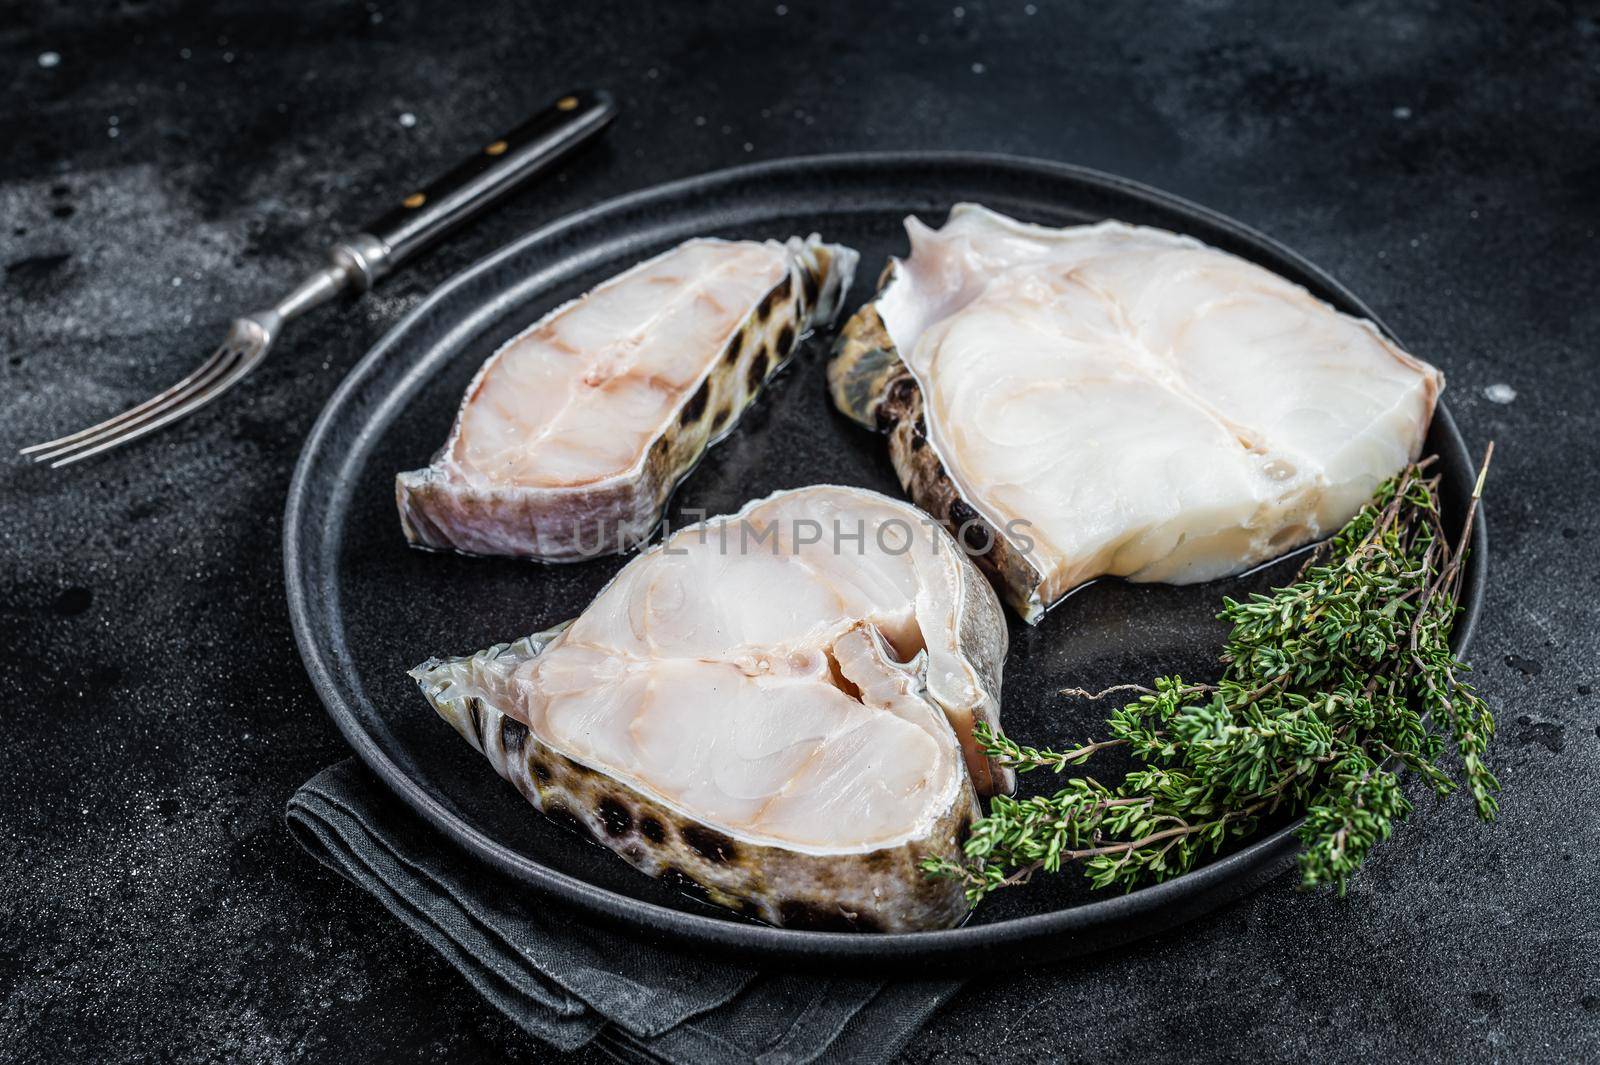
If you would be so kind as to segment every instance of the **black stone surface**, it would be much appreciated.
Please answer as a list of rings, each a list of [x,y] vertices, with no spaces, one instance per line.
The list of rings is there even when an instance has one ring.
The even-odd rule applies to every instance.
[[[1491,486],[1492,594],[1474,649],[1482,689],[1503,711],[1493,759],[1505,785],[1502,821],[1483,829],[1461,803],[1420,808],[1341,900],[1297,894],[1286,880],[1212,918],[1126,952],[973,986],[906,1053],[915,1060],[1580,1060],[1600,1057],[1600,973],[1596,973],[1600,763],[1595,561],[1600,249],[1600,26],[1594,6],[1175,4],[812,4],[223,4],[5,5],[0,23],[0,443],[6,451],[93,420],[177,378],[215,343],[232,311],[274,295],[317,259],[326,242],[572,83],[607,85],[626,108],[607,145],[365,299],[309,319],[238,394],[131,452],[62,473],[0,457],[0,996],[0,1060],[543,1060],[549,1056],[473,997],[458,977],[370,901],[314,866],[287,838],[280,811],[295,786],[343,752],[296,660],[282,602],[278,536],[284,490],[300,439],[343,371],[429,288],[504,240],[564,211],[650,183],[752,159],[870,147],[994,149],[1068,160],[1120,173],[1187,195],[1276,235],[1343,279],[1450,378],[1450,402],[1470,442],[1500,444]]]

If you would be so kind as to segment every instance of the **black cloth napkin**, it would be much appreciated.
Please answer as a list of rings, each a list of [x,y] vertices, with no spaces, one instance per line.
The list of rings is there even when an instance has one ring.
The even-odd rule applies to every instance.
[[[893,1058],[930,1015],[957,992],[959,981],[884,982],[855,978],[763,972],[646,944],[617,931],[588,924],[497,871],[481,865],[424,824],[352,758],[327,769],[303,785],[288,803],[287,820],[294,836],[317,860],[367,891],[458,969],[479,993],[526,1032],[564,1051],[592,1042],[623,1060],[691,1065],[737,1062],[786,1065],[814,1062],[884,1062]]]

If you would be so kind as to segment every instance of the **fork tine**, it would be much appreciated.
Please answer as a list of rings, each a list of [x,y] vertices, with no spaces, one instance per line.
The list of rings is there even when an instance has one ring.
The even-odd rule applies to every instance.
[[[39,450],[43,445],[37,445],[28,457],[35,463],[45,462],[85,448],[91,447],[125,429],[133,428],[163,413],[209,385],[227,372],[237,357],[237,350],[231,345],[224,345],[196,371],[158,396],[101,423],[64,438],[65,443],[54,444],[46,450]]]
[[[236,361],[210,382],[193,390],[192,394],[162,410],[152,412],[146,420],[129,424],[102,436],[83,441],[73,447],[41,457],[40,461],[51,459],[50,468],[60,468],[131,442],[191,413],[225,393],[253,364]]]
[[[51,468],[59,468],[133,441],[197,410],[226,392],[255,365],[262,350],[247,346],[241,349],[229,346],[222,352],[223,358],[214,372],[204,380],[196,382],[182,394],[170,397],[163,406],[151,409],[138,419],[120,424],[101,434],[35,457],[35,461],[50,461]]]
[[[230,345],[225,343],[196,369],[167,389],[139,404],[91,426],[56,439],[18,449],[20,455],[33,456],[35,462],[45,461],[57,453],[67,450],[91,437],[96,437],[147,414],[170,402],[176,402],[178,396],[212,373],[228,353]]]

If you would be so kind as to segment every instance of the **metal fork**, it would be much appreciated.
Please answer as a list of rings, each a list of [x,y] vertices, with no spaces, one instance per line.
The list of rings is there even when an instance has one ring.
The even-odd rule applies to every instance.
[[[430,185],[412,194],[361,233],[333,245],[328,263],[270,308],[235,319],[224,343],[194,371],[163,392],[111,418],[74,433],[20,449],[31,461],[65,466],[129,443],[193,413],[232,388],[266,357],[285,324],[347,290],[361,292],[468,220],[562,159],[603,130],[616,114],[610,95],[596,90],[567,94]]]

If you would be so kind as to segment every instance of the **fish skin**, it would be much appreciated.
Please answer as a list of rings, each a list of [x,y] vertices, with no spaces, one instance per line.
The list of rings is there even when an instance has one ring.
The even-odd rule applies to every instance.
[[[966,503],[935,450],[927,444],[924,399],[919,384],[901,358],[877,310],[877,302],[897,278],[896,263],[892,260],[881,275],[877,294],[841,328],[826,372],[835,407],[862,426],[887,435],[891,462],[903,489],[920,508],[942,523],[949,532],[964,540],[968,555],[999,590],[1001,596],[1027,623],[1036,624],[1046,611],[1037,592],[1043,577],[1012,541]]]
[[[618,780],[544,745],[529,728],[479,697],[453,698],[449,690],[465,676],[480,678],[486,669],[512,668],[541,652],[565,625],[464,658],[427,661],[410,672],[432,705],[535,809],[623,858],[642,873],[704,900],[779,927],[821,931],[898,932],[954,926],[969,912],[959,884],[927,877],[918,866],[926,856],[959,858],[959,844],[980,812],[970,785],[922,839],[861,854],[817,855],[730,838]]]
[[[586,484],[554,486],[471,484],[454,471],[447,460],[461,432],[464,414],[492,366],[512,345],[552,321],[580,301],[560,306],[501,347],[482,367],[466,391],[451,434],[428,467],[396,475],[396,502],[403,533],[412,546],[472,555],[509,556],[547,562],[575,561],[630,550],[646,540],[658,524],[670,495],[710,447],[729,433],[768,381],[785,366],[807,336],[835,319],[859,258],[852,248],[822,243],[817,235],[786,241],[790,269],[743,317],[724,349],[705,353],[706,368],[698,386],[682,391],[667,429],[652,440],[635,471]]]
[[[769,834],[718,828],[703,822],[649,785],[633,783],[550,745],[520,717],[529,711],[517,701],[529,682],[525,666],[552,647],[571,623],[461,658],[431,659],[410,671],[433,708],[536,808],[611,850],[643,872],[743,914],[782,927],[822,930],[900,932],[953,926],[969,911],[959,884],[925,876],[919,864],[928,857],[958,859],[972,822],[981,815],[973,769],[992,787],[1013,787],[1014,773],[974,755],[968,744],[976,719],[998,726],[1000,674],[1006,651],[1006,624],[991,586],[961,555],[942,530],[930,529],[948,561],[937,566],[951,584],[920,586],[938,592],[953,612],[950,631],[959,660],[972,670],[945,692],[977,692],[971,720],[961,721],[930,692],[926,650],[918,652],[908,669],[891,671],[874,682],[899,684],[899,697],[933,713],[934,728],[960,749],[955,779],[945,775],[930,818],[885,843],[846,844],[836,851],[815,845],[786,845]],[[868,623],[858,620],[837,637],[830,652],[847,678],[865,685],[873,675],[855,672],[849,641],[862,636],[883,650],[886,638]],[[780,499],[816,490],[857,493],[913,518],[909,505],[859,489],[816,486],[757,500],[726,520],[733,520]],[[655,555],[672,555],[673,541],[654,546],[628,566],[644,565]],[[685,538],[710,522],[680,531]]]
[[[923,386],[889,333],[885,302],[910,273],[905,261],[892,258],[881,275],[877,293],[842,327],[827,369],[830,393],[837,408],[859,424],[887,435],[891,459],[903,488],[919,506],[965,540],[968,551],[1023,620],[1034,625],[1085,576],[1065,582],[1042,571],[1026,554],[1032,548],[1026,532],[1014,540],[965,496],[931,438]],[[1213,540],[1195,539],[1182,559],[1200,558],[1207,544],[1249,540],[1232,571],[1242,570],[1333,532],[1355,511],[1335,513],[1351,494],[1348,484],[1320,481],[1278,500],[1277,521],[1212,532]],[[1402,440],[1412,461],[1418,456],[1443,380],[1439,371],[1389,342],[1373,324],[1333,312],[1338,318],[1363,328],[1407,372],[1414,374],[1420,389],[1420,417]],[[952,209],[948,225],[978,221],[1002,232],[1023,265],[1039,261],[1040,249],[1065,232],[1017,222],[976,205],[961,204]],[[1194,576],[1177,553],[1165,559],[1158,556],[1139,570],[1106,568],[1094,573],[1119,573],[1131,579],[1185,583],[1224,575],[1214,563]],[[958,304],[980,295],[991,273],[1005,268],[1004,255],[989,248],[976,280],[935,274],[935,284],[959,293]],[[1133,235],[1183,251],[1214,251],[1194,239],[1165,232],[1104,223],[1099,227],[1068,227]],[[1267,274],[1307,302],[1332,310],[1298,286]],[[907,225],[914,239],[940,236],[910,218]],[[925,320],[917,334],[920,338],[932,331]]]

